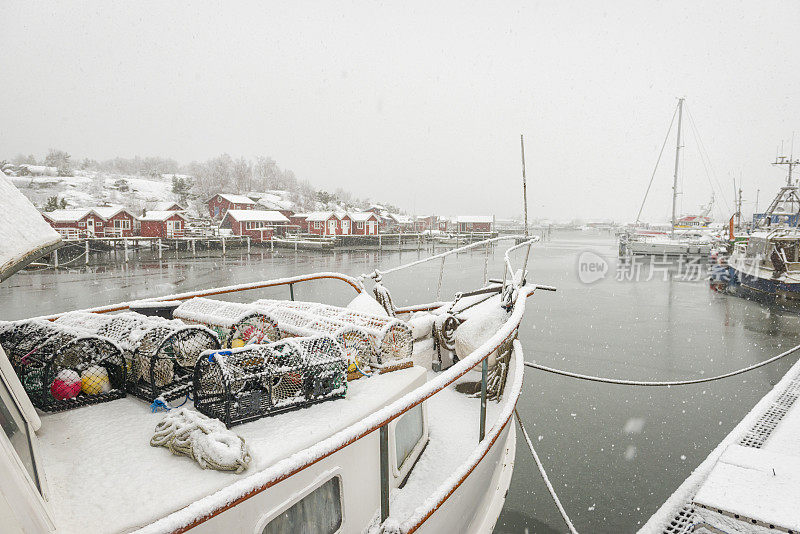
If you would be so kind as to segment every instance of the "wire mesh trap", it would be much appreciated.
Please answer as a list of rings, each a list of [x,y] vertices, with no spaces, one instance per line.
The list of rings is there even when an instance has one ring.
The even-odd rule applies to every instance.
[[[32,403],[38,408],[45,411],[60,411],[125,397],[126,367],[121,348],[111,340],[82,329],[41,320],[28,320],[0,324],[0,343],[4,348]]]
[[[252,343],[268,343],[277,340],[281,337],[276,324],[267,315],[250,305],[197,297],[184,302],[173,312],[173,316],[187,323],[205,325],[217,333],[222,347],[237,348]]]
[[[404,322],[395,318],[378,316],[346,308],[310,302],[262,299],[252,303],[265,311],[276,321],[279,329],[290,332],[292,328],[300,328],[313,331],[334,334],[340,329],[346,327],[355,328],[363,332],[369,337],[372,347],[369,363],[380,366],[411,357],[413,350],[413,337],[410,327]]]
[[[193,368],[198,357],[202,352],[220,348],[219,340],[213,331],[198,325],[186,325],[180,321],[128,312],[112,315],[83,312],[73,312],[60,317],[55,323],[74,326],[111,339],[119,344],[125,357],[127,372],[127,389],[130,393],[150,402],[160,397],[164,400],[172,400],[185,394],[190,390]]]
[[[328,334],[319,336],[290,338],[269,344],[253,344],[241,348],[208,352],[198,359],[194,372],[193,398],[196,409],[207,416],[223,421],[228,427],[291,409],[330,399],[344,396],[347,390],[347,359],[340,344]]]

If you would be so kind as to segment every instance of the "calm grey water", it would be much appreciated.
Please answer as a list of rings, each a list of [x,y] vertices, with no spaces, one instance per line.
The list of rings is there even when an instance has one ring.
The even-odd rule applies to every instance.
[[[580,232],[554,234],[551,241],[535,246],[529,270],[534,281],[559,287],[557,293],[539,292],[531,298],[520,335],[528,360],[583,373],[630,379],[665,380],[716,374],[756,363],[800,342],[800,318],[793,312],[772,310],[760,304],[711,292],[704,281],[679,281],[674,268],[666,281],[659,269],[650,281],[646,264],[639,281],[616,281],[616,241],[607,234]],[[633,532],[645,521],[796,360],[792,357],[766,368],[729,380],[693,386],[668,388],[637,388],[581,382],[527,369],[520,410],[550,476],[579,532]],[[229,256],[178,257],[168,252],[160,262],[144,252],[129,265],[85,268],[61,272],[43,271],[18,274],[0,285],[0,319],[13,319],[172,293],[325,270],[356,274],[397,265],[425,256],[426,252],[354,252],[326,254],[255,249],[250,257],[229,249]],[[496,533],[546,533],[566,531],[521,437],[510,491]],[[399,304],[431,301],[437,287],[438,262],[386,276],[385,282]],[[448,259],[448,277],[443,284],[442,296],[450,297],[454,291],[480,286],[486,254],[478,251]],[[346,302],[353,294],[349,287],[322,282],[296,288],[296,298]],[[606,277],[592,284],[583,284],[578,277],[578,257],[589,250],[610,263]],[[490,253],[490,276],[502,276],[501,251]],[[287,297],[286,288],[251,295]]]

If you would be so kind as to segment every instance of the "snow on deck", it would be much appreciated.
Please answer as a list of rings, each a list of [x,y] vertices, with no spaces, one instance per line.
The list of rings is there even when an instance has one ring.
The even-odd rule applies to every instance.
[[[800,362],[796,362],[777,384],[695,470],[678,489],[641,529],[640,533],[661,533],[680,534],[693,532],[694,526],[706,524],[717,530],[709,529],[705,531],[740,532],[800,532],[800,444],[800,401]]]
[[[164,415],[151,413],[150,405],[132,396],[114,401],[44,416],[41,430],[37,432],[45,474],[50,490],[50,499],[60,533],[129,531],[158,519],[241,479],[236,474],[201,469],[190,459],[172,455],[167,449],[151,447],[149,442],[156,425]],[[266,468],[295,452],[302,450],[334,434],[402,396],[426,371],[418,366],[408,369],[350,382],[346,397],[236,426],[232,430],[244,438],[251,449],[252,463],[244,475],[250,475]]]

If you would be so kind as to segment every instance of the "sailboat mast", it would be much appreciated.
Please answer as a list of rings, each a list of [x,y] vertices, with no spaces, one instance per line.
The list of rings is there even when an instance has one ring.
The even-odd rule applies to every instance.
[[[524,145],[524,138],[522,133],[521,136],[521,150],[522,168],[523,190],[524,214],[524,234],[527,239],[529,234],[528,229],[528,215],[527,210],[528,206],[527,201],[526,176],[525,162]]]
[[[674,175],[673,191],[671,231],[669,235],[674,236],[674,232],[677,221],[676,216],[677,196],[678,192],[677,188],[678,184],[679,162],[681,134],[682,110],[684,99],[680,98],[678,102],[678,115],[677,134],[676,149]]]

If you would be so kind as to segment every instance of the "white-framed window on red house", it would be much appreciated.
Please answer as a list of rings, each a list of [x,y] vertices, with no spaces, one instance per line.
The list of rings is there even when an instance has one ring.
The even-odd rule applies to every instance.
[[[322,227],[322,222],[320,221],[315,221],[314,226],[315,229],[321,229]]]
[[[126,219],[114,219],[113,223],[115,229],[121,229],[126,230],[130,229],[131,225],[130,224],[130,220]]]
[[[86,223],[82,221],[78,223],[78,226],[81,227],[85,227],[86,225]]]
[[[357,229],[363,229],[364,227],[364,222],[357,222]]]

